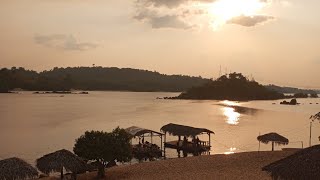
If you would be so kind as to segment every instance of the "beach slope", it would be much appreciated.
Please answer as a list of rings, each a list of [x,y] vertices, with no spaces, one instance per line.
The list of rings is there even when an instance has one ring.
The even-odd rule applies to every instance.
[[[261,168],[266,165],[277,160],[281,159],[294,153],[294,151],[276,151],[272,152],[247,152],[228,155],[216,155],[181,158],[169,159],[160,161],[140,163],[138,164],[118,166],[111,168],[106,171],[106,179],[150,179],[154,180],[159,179],[193,179],[191,180],[200,179],[244,179],[248,180],[250,179],[255,180],[257,179],[262,180],[264,179],[269,180],[272,178],[265,172],[261,171]],[[95,172],[79,175],[77,179],[93,179],[97,173]]]

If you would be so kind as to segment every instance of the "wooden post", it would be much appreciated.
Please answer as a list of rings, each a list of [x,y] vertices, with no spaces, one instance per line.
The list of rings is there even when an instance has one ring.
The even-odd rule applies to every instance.
[[[208,133],[209,137],[209,147],[211,147],[211,135],[212,134]]]
[[[151,132],[151,144],[153,144],[153,132]]]
[[[261,142],[259,140],[259,145],[258,152],[260,152],[260,146]],[[259,131],[259,135],[260,137],[260,133]]]
[[[63,174],[63,166],[61,169],[61,180],[62,180],[64,175]]]
[[[161,151],[163,151],[163,146],[162,142],[163,144],[162,139],[162,135],[160,135],[161,144],[160,142],[161,147]]]
[[[272,142],[272,151],[274,151],[274,142]]]
[[[166,149],[165,145],[166,141],[166,133],[165,131],[164,138],[164,159],[166,159]]]
[[[312,133],[312,122],[310,122],[310,132],[309,143],[309,147],[311,147],[311,143]]]

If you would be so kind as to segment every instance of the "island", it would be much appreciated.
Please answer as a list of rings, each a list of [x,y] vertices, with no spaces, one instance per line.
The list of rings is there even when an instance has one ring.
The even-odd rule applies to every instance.
[[[196,86],[191,88],[185,92],[181,93],[180,96],[168,98],[171,99],[182,99],[205,100],[231,100],[237,101],[260,100],[274,100],[286,98],[287,97],[283,94],[269,89],[255,81],[254,79],[250,80],[246,77],[240,73],[234,72],[220,77],[205,84],[200,86]]]

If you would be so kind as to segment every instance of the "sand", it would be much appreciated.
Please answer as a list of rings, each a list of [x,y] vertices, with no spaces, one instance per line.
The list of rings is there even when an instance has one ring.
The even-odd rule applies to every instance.
[[[285,157],[295,152],[291,151],[276,151],[274,152],[247,152],[228,155],[212,155],[193,157],[169,159],[165,160],[128,165],[119,166],[111,168],[106,171],[106,179],[143,179],[152,180],[179,179],[183,180],[188,179],[193,180],[206,179],[229,179],[262,180],[264,179],[269,180],[272,178],[266,173],[261,170],[262,167],[270,163]],[[93,179],[97,173],[95,172],[79,175],[78,179],[82,180]]]

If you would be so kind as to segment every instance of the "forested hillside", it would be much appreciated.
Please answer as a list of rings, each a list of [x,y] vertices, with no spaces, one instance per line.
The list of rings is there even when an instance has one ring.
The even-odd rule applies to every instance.
[[[38,72],[21,68],[16,68],[14,67],[10,69],[4,68],[0,69],[0,91],[4,92],[12,90],[16,88],[20,88],[24,90],[43,91],[65,91],[73,89],[86,90],[108,90],[131,91],[160,91],[175,92],[184,91],[194,86],[198,86],[206,83],[210,80],[199,77],[194,77],[179,75],[167,75],[145,70],[125,68],[107,67],[79,67],[57,68],[48,71]]]

